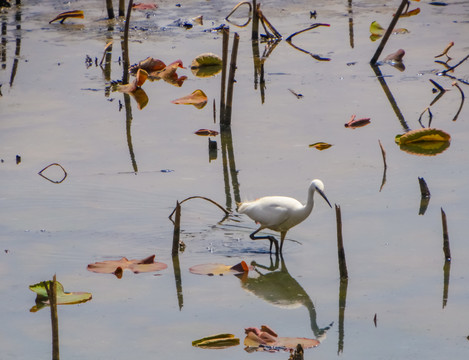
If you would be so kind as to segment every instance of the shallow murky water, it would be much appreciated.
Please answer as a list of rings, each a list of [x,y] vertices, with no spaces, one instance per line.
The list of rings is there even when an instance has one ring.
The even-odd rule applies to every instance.
[[[411,8],[421,7],[419,15],[400,19],[397,26],[408,29],[410,33],[391,36],[382,56],[401,48],[406,49],[404,73],[386,64],[379,68],[395,103],[394,108],[369,64],[379,42],[370,41],[369,25],[376,20],[386,28],[399,2],[357,2],[275,2],[263,4],[261,9],[284,38],[316,21],[331,24],[297,36],[294,44],[332,60],[320,62],[282,40],[264,61],[265,90],[255,78],[250,28],[231,27],[230,48],[234,31],[240,35],[231,131],[234,172],[224,169],[220,135],[216,137],[217,159],[209,158],[208,139],[194,134],[200,128],[220,130],[213,116],[213,99],[219,112],[220,77],[196,78],[187,67],[177,72],[188,77],[181,88],[160,80],[142,85],[150,102],[141,111],[133,98],[126,106],[123,94],[110,91],[111,82],[122,78],[120,37],[124,22],[107,23],[104,2],[81,1],[64,4],[34,1],[2,11],[0,139],[0,237],[1,311],[0,349],[1,359],[49,358],[51,353],[50,316],[48,309],[30,313],[35,296],[27,287],[56,275],[67,291],[89,291],[94,299],[81,305],[59,306],[60,352],[65,359],[119,359],[150,356],[200,359],[223,357],[227,359],[288,357],[288,354],[246,353],[242,345],[221,351],[192,348],[191,341],[215,333],[231,332],[244,341],[244,327],[268,324],[283,336],[316,337],[322,328],[334,323],[319,347],[305,351],[305,357],[360,359],[466,358],[469,351],[467,233],[469,169],[467,165],[468,104],[464,104],[457,121],[452,121],[462,99],[451,78],[434,75],[445,68],[433,59],[452,40],[455,44],[450,51],[452,66],[468,55],[469,5],[466,1],[437,7],[425,2],[411,2]],[[288,195],[305,201],[308,184],[314,178],[323,179],[330,202],[341,206],[349,278],[345,302],[341,302],[337,255],[335,214],[320,197],[311,216],[288,233],[284,248],[284,261],[274,273],[258,267],[263,276],[243,282],[235,276],[208,277],[191,274],[188,267],[207,262],[235,264],[242,260],[269,266],[268,243],[248,239],[256,224],[235,212],[235,202],[273,194]],[[151,56],[169,63],[180,58],[186,67],[202,52],[222,53],[221,34],[204,30],[219,26],[236,3],[211,1],[159,2],[157,11],[135,11],[131,18],[130,59],[132,64]],[[429,78],[450,89],[432,108],[432,126],[452,134],[451,147],[436,156],[416,156],[400,150],[393,138],[408,128],[419,129],[418,117],[435,97]],[[156,275],[125,272],[122,279],[86,271],[87,264],[121,257],[142,258],[153,254],[169,268]],[[208,196],[234,212],[222,223],[223,212],[200,199],[183,203],[181,228],[186,250],[180,256],[182,294],[177,295],[171,255],[173,224],[167,219],[177,202],[194,195]],[[446,212],[453,261],[445,282],[441,207]],[[60,185],[47,181],[37,173],[52,162],[62,164],[68,176]],[[200,88],[207,94],[208,104],[202,109],[170,103]],[[432,197],[424,215],[419,215],[420,196],[418,177],[425,178]],[[82,8],[86,18],[66,20],[64,24],[47,24],[59,12]],[[96,64],[110,38],[114,41],[109,76]],[[205,24],[188,30],[171,24],[178,18],[185,20],[203,14]],[[343,127],[352,114],[371,118],[371,124],[354,130]],[[469,66],[467,61],[451,74],[468,83]],[[320,140],[334,145],[323,152],[308,146]],[[383,162],[378,140],[386,151],[386,181],[383,187]],[[63,176],[57,169],[49,169],[52,180]],[[277,290],[276,285],[285,284],[292,292]],[[317,20],[310,19],[311,10],[317,10]],[[467,94],[467,85],[460,81],[460,88]],[[288,89],[303,95],[299,100]]]

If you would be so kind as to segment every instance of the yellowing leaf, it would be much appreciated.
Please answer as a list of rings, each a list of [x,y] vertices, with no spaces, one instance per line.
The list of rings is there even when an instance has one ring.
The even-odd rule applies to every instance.
[[[212,335],[192,342],[192,345],[198,347],[202,348],[217,349],[221,349],[230,347],[235,346],[240,344],[240,339],[235,337],[233,334],[218,334],[216,335]]]
[[[237,265],[231,266],[217,263],[196,265],[190,268],[189,271],[194,274],[205,275],[214,276],[212,275],[217,275],[221,276],[228,273],[235,274],[240,274],[248,272],[252,268],[243,261]]]
[[[64,12],[60,14],[48,23],[50,24],[53,22],[60,20],[60,23],[63,24],[64,20],[68,18],[84,18],[84,14],[83,11],[79,10],[72,10],[74,11],[70,11]]]
[[[114,260],[99,262],[93,264],[89,264],[87,268],[90,271],[98,273],[106,273],[108,274],[113,273],[119,278],[121,278],[124,269],[128,269],[136,273],[147,272],[151,272],[163,270],[167,268],[166,264],[159,262],[154,262],[155,255],[153,255],[141,260],[129,260],[124,257],[119,260]]]
[[[319,150],[321,151],[327,149],[331,147],[333,145],[323,142],[317,142],[313,144],[308,145],[310,146],[308,147],[314,147]]]
[[[422,128],[424,129],[419,129],[408,132],[402,135],[397,135],[395,141],[400,145],[418,142],[439,141],[451,141],[451,136],[447,133],[441,130],[433,128]]]
[[[410,17],[416,15],[420,13],[420,8],[416,8],[416,9],[411,10],[401,14],[400,17]]]
[[[212,53],[205,53],[198,56],[192,61],[191,66],[191,70],[194,75],[198,77],[208,77],[213,76],[219,73],[222,69],[222,60],[219,56]]]
[[[177,104],[190,105],[194,105],[196,108],[201,109],[207,104],[207,97],[203,91],[199,89],[197,90],[196,90],[191,94],[175,100],[171,101],[172,103]]]
[[[220,133],[214,130],[204,129],[200,129],[194,133],[197,135],[202,136],[216,136]]]
[[[432,128],[426,128],[422,129],[414,130],[402,135],[397,135],[395,139],[396,143],[400,145],[400,149],[411,154],[419,155],[432,156],[439,154],[446,150],[450,145],[451,136],[447,133],[441,130]]]
[[[373,35],[383,36],[385,32],[387,30],[383,28],[377,21],[373,21],[370,26],[370,33]]]

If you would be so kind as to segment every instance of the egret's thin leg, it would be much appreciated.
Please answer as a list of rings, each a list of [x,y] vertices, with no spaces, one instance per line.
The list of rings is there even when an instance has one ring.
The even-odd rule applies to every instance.
[[[281,232],[281,237],[280,250],[280,254],[282,254],[282,250],[285,237],[286,237],[286,233],[288,232],[285,231],[283,232]]]
[[[249,235],[252,240],[267,239],[270,241],[270,253],[271,251],[273,242],[274,244],[275,242],[276,254],[280,253],[279,252],[278,241],[276,240],[274,236],[269,235],[265,236],[255,236],[256,232],[257,233],[264,228],[262,227],[261,227]]]

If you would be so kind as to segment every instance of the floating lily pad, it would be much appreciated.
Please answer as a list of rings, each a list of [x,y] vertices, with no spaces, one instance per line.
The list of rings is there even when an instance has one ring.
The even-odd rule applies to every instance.
[[[211,53],[205,53],[198,56],[192,61],[191,66],[191,70],[194,75],[198,77],[210,77],[215,75],[219,73],[222,69],[222,59],[218,55]]]
[[[60,282],[56,281],[57,305],[68,305],[77,304],[89,301],[92,297],[92,294],[88,292],[65,292],[63,286]],[[53,286],[53,281],[44,281],[30,286],[29,285],[29,289],[37,294],[36,301],[36,305],[29,311],[34,312],[39,310],[43,307],[49,304],[49,299],[47,291],[46,286],[50,287]]]
[[[397,135],[395,139],[396,143],[400,146],[400,149],[408,153],[417,155],[434,156],[446,150],[450,145],[451,136],[442,130],[431,128],[422,129],[414,130],[402,135]]]
[[[422,142],[447,141],[449,142],[451,140],[451,136],[447,133],[442,130],[437,129],[433,128],[422,128],[424,129],[419,129],[408,132],[402,135],[397,135],[395,139],[396,143],[402,145],[412,143]]]
[[[144,259],[138,260],[129,260],[125,257],[123,257],[119,260],[114,260],[99,262],[93,264],[89,264],[87,268],[90,271],[98,273],[115,274],[118,278],[122,277],[123,270],[128,269],[135,273],[150,272],[160,271],[166,269],[167,265],[164,263],[154,261],[155,254]]]

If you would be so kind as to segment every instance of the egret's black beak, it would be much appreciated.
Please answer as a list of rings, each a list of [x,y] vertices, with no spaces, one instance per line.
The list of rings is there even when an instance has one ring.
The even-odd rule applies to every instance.
[[[329,201],[324,193],[324,192],[319,189],[317,189],[318,193],[321,195],[331,208],[332,208],[332,207]]]

